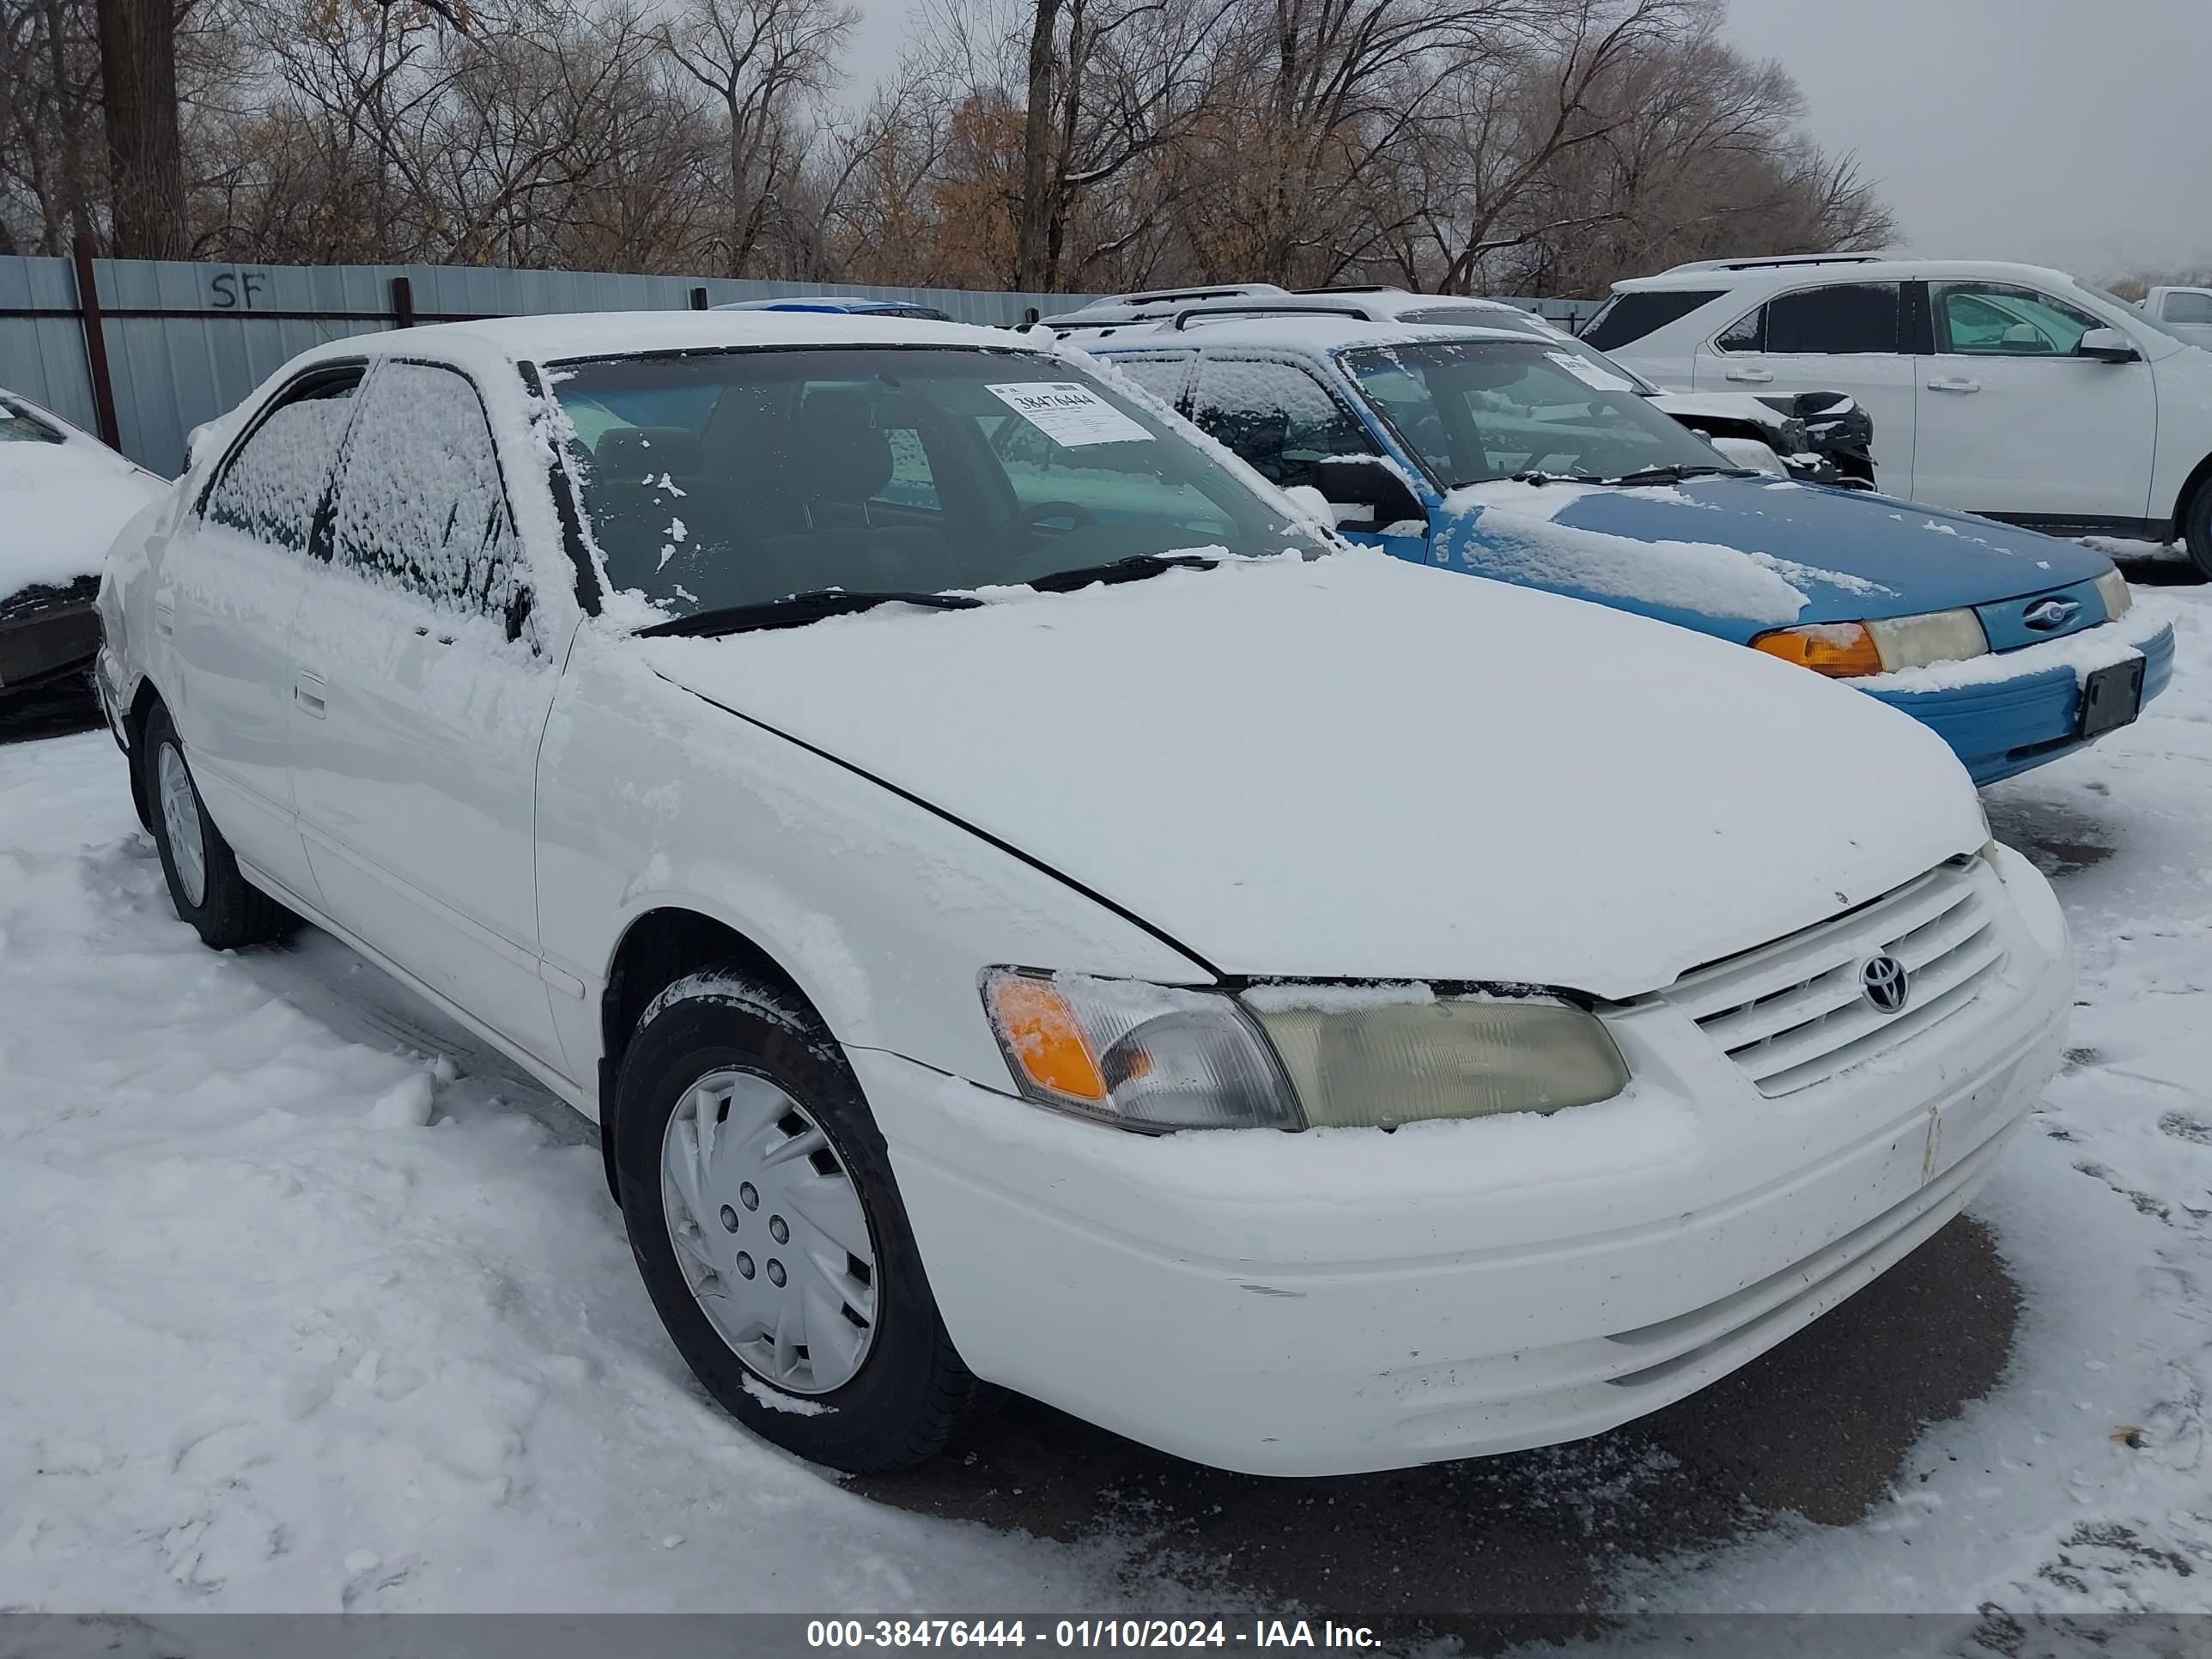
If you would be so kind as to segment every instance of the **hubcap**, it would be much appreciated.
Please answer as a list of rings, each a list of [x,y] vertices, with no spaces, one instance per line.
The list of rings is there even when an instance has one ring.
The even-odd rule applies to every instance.
[[[852,1379],[870,1352],[877,1326],[877,1264],[866,1212],[856,1184],[814,1117],[776,1083],[747,1072],[719,1071],[699,1079],[680,1099],[665,1128],[662,1157],[663,1198],[672,1247],[697,1304],[726,1343],[747,1365],[776,1387],[800,1395],[826,1394]]]
[[[200,811],[185,761],[174,743],[163,743],[156,755],[157,789],[160,806],[174,871],[189,904],[197,909],[205,900],[206,857]]]

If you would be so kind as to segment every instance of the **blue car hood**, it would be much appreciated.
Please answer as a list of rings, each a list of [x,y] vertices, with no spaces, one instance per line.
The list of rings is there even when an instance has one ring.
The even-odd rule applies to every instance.
[[[1981,519],[1867,494],[1767,479],[1712,478],[1649,488],[1498,483],[1454,489],[1435,514],[1431,558],[1441,565],[1583,598],[1741,641],[1775,626],[1918,614],[2022,598],[2088,581],[2111,568],[2106,557],[2085,547]]]

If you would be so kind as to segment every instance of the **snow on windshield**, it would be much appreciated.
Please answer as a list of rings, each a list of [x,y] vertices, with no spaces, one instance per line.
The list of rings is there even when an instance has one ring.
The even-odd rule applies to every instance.
[[[1189,441],[1182,427],[1074,363],[1024,352],[862,348],[799,352],[732,351],[679,358],[607,359],[566,364],[550,380],[565,428],[556,434],[580,481],[585,514],[611,586],[678,617],[830,589],[940,592],[1019,583],[1066,570],[1208,546],[1252,555],[1316,544],[1300,515]]]

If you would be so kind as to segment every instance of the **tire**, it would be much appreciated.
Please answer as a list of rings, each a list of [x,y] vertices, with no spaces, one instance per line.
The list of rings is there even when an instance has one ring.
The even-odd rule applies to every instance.
[[[932,1296],[879,1133],[854,1077],[833,1039],[784,995],[729,969],[708,969],[665,989],[643,1014],[618,1073],[614,1131],[619,1196],[634,1255],[663,1323],[690,1368],[718,1402],[754,1433],[809,1461],[854,1474],[907,1468],[934,1455],[976,1414],[983,1390],[956,1352]]]
[[[2184,515],[2181,526],[2184,543],[2194,564],[2207,580],[2212,580],[2212,477],[2208,477],[2197,489]]]
[[[205,811],[167,708],[156,703],[149,716],[141,747],[140,781],[173,902],[180,919],[191,926],[210,949],[226,950],[280,940],[298,929],[300,917],[246,882],[240,872],[234,854]]]

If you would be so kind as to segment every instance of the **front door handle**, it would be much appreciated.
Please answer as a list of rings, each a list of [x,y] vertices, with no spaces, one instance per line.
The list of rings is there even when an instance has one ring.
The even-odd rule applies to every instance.
[[[315,718],[323,718],[327,713],[327,687],[324,677],[301,669],[295,674],[294,697],[296,704],[307,714]]]
[[[1979,382],[1960,378],[1952,378],[1929,380],[1925,383],[1928,389],[1937,392],[1960,394],[1974,393],[1982,389]]]
[[[1774,377],[1771,372],[1764,369],[1744,368],[1730,368],[1725,371],[1725,379],[1732,382],[1755,383],[1760,384],[1771,382]]]
[[[163,639],[173,637],[175,622],[175,605],[173,598],[165,593],[155,598],[153,607],[155,631]]]

